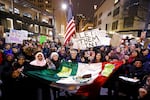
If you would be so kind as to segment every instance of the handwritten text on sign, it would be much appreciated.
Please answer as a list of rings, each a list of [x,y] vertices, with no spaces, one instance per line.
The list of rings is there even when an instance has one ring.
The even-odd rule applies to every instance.
[[[94,47],[102,45],[110,45],[110,38],[106,37],[106,33],[103,31],[101,31],[96,29],[94,30],[93,30],[82,32],[78,34],[77,33],[77,38],[75,42],[74,40],[74,44],[77,44],[75,48],[86,49],[92,47]]]
[[[28,32],[24,30],[9,30],[11,31],[7,33],[5,39],[6,37],[5,42],[8,43],[13,43],[22,44],[23,42],[23,40],[27,40],[28,34]]]

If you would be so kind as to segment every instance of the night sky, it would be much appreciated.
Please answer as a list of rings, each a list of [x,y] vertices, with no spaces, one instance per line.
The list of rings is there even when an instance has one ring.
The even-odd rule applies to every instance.
[[[82,14],[87,18],[92,18],[94,9],[94,5],[96,5],[100,4],[100,1],[102,0],[72,0],[73,6],[73,13],[76,14]]]

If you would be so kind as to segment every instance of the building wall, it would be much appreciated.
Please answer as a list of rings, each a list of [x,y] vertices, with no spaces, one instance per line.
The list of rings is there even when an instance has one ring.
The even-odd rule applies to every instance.
[[[63,11],[61,7],[61,4],[66,0],[41,0],[44,2],[39,2],[35,0],[28,0],[37,6],[38,7],[44,10],[46,10],[53,14],[54,16],[54,22],[53,23],[55,27],[55,30],[54,30],[56,34],[56,36],[60,35],[64,35],[65,34],[66,20],[66,11]],[[45,2],[49,1],[48,2],[48,3]],[[50,7],[47,7],[48,6]]]
[[[54,14],[55,18],[55,22],[56,34],[58,34],[62,36],[64,36],[66,29],[66,24],[67,22],[66,17],[66,13],[67,11],[62,9],[61,7],[62,3],[66,3],[64,1],[66,0],[60,0],[62,1],[58,0],[54,0],[55,10]]]
[[[106,29],[106,23],[108,26],[107,30],[109,31],[110,29],[111,31],[110,27],[111,29],[112,17],[109,17],[112,15],[113,5],[114,5],[113,0],[104,0],[101,2],[103,2],[100,7],[95,13],[94,16],[96,19],[96,28],[98,28],[104,30]],[[111,14],[108,16],[108,15],[110,12]]]
[[[52,31],[53,26],[51,21],[53,17],[50,14],[46,15],[48,14],[44,14],[43,15],[42,10],[34,9],[37,7],[34,7],[31,5],[26,6],[21,3],[27,3],[23,1],[24,2],[19,3],[19,4],[14,2],[12,7],[12,2],[9,0],[1,0],[0,3],[5,5],[5,9],[4,12],[1,8],[0,13],[1,13],[0,16],[0,25],[4,26],[5,32],[8,31],[10,30],[8,29],[26,30],[30,32],[35,33],[36,36],[36,33],[41,34],[48,36],[50,36],[50,31]],[[14,13],[9,11],[9,8],[13,8],[11,7],[17,8],[19,10],[19,14]],[[31,17],[27,17],[23,16],[23,13],[27,13],[32,16]],[[47,22],[43,22],[43,19],[48,21],[48,24]]]
[[[47,11],[51,13],[54,11],[52,10],[54,7],[53,3],[54,1],[54,0],[27,0],[37,6],[39,8]]]
[[[146,11],[142,10],[142,7],[146,8],[144,9],[148,8],[148,0],[146,4],[145,1],[141,0],[139,0],[141,2],[138,2],[138,0],[119,0],[118,1],[115,5],[115,2],[113,2],[118,0],[104,0],[103,0],[100,6],[97,11],[96,11],[94,15],[95,21],[95,27],[100,29],[107,30],[107,32],[111,34],[112,33],[117,32],[121,34],[134,34],[132,35],[136,36],[143,30],[145,25],[145,21],[144,20],[146,19],[147,13]],[[138,16],[142,17],[143,19],[143,20],[138,18]],[[110,13],[111,11],[111,15]]]

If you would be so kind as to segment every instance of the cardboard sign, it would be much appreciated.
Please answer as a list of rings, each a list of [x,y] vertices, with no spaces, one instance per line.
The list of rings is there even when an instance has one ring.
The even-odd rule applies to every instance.
[[[112,47],[116,47],[120,45],[122,40],[121,36],[119,34],[115,33],[112,37],[111,42],[110,43]]]

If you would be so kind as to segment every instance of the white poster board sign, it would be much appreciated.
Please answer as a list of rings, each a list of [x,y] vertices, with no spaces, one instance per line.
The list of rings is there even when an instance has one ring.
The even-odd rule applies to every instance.
[[[78,49],[80,48],[82,50],[87,49],[91,47],[94,47],[104,45],[110,45],[110,40],[111,40],[107,35],[105,30],[104,30],[92,29],[94,30],[85,31],[77,34],[77,36],[74,40],[73,38],[73,48]]]
[[[28,36],[29,32],[25,30],[22,30],[20,31],[22,35],[21,36],[22,40],[27,40],[28,38]]]
[[[6,33],[6,41],[4,42],[9,43],[13,43],[22,44],[23,42],[23,40],[27,39],[28,33],[27,31],[21,30],[22,31],[18,30],[10,30],[10,32]]]

